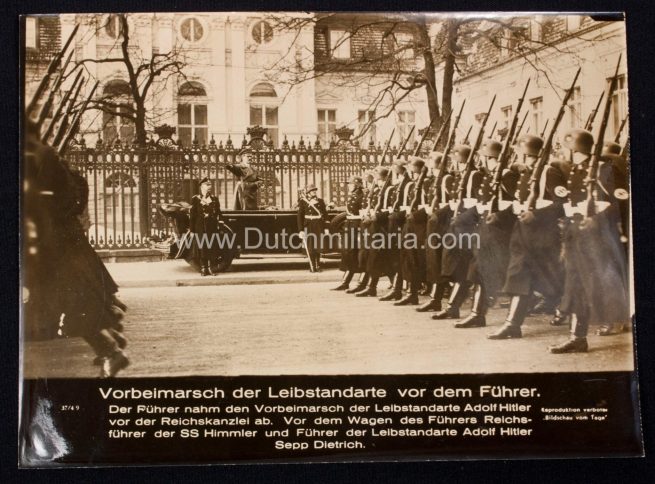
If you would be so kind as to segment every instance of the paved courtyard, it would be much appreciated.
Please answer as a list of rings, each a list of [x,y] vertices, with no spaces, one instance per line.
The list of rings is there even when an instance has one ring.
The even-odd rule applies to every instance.
[[[590,350],[587,354],[551,355],[546,350],[548,345],[567,337],[567,327],[550,327],[546,316],[533,317],[526,321],[523,340],[491,341],[484,337],[503,322],[505,310],[492,309],[487,328],[454,329],[451,321],[436,321],[407,307],[396,307],[373,298],[359,298],[329,290],[339,278],[339,271],[329,270],[316,277],[301,271],[291,271],[286,283],[258,283],[253,272],[248,283],[204,286],[124,287],[119,295],[129,307],[126,331],[132,365],[119,375],[126,377],[196,375],[357,374],[551,372],[567,371],[578,372],[628,370],[633,368],[632,335],[628,333],[610,337],[590,336]],[[26,377],[94,377],[98,369],[92,366],[93,354],[84,342],[78,339],[30,342],[25,345],[24,368]],[[224,274],[212,279],[217,282]]]

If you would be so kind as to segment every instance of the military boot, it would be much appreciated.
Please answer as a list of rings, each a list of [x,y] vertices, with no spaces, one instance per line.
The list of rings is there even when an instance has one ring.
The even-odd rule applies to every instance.
[[[379,277],[371,277],[368,286],[363,290],[355,294],[356,297],[377,297],[377,288]]]
[[[331,289],[331,290],[336,291],[344,291],[348,289],[351,281],[352,281],[354,274],[352,271],[346,271],[343,277],[340,285],[336,287]]]
[[[466,318],[454,324],[454,327],[459,328],[469,328],[482,327],[486,326],[486,320],[485,316],[487,307],[486,296],[486,292],[481,284],[476,286],[471,313]]]
[[[394,301],[402,299],[402,294],[403,280],[400,276],[400,274],[396,274],[391,290],[378,300],[383,301]]]
[[[440,311],[442,309],[441,305],[441,301],[445,285],[440,283],[432,284],[432,288],[429,294],[430,298],[427,302],[415,309],[419,312]]]
[[[344,293],[350,294],[354,294],[364,290],[366,288],[369,281],[369,277],[367,273],[361,273],[360,276],[358,283],[354,288],[347,289]]]
[[[515,339],[523,337],[521,327],[530,307],[530,297],[515,295],[512,298],[508,312],[507,319],[501,328],[495,332],[487,335],[487,338],[492,340],[509,339]]]
[[[556,309],[555,315],[549,323],[552,326],[561,326],[567,324],[569,321],[569,314],[561,312],[559,309]]]
[[[579,317],[575,314],[571,314],[571,337],[566,341],[559,344],[550,346],[549,349],[550,353],[556,354],[573,353],[588,352],[588,346],[587,338],[588,328],[588,319]]]
[[[460,317],[459,312],[460,308],[467,296],[468,290],[468,285],[464,283],[455,283],[451,291],[448,303],[448,307],[437,312],[436,314],[432,315],[432,319],[436,320],[449,319],[456,319]]]
[[[398,301],[394,303],[395,306],[418,305],[419,301],[418,294],[419,288],[419,284],[413,281],[410,284],[409,291],[407,295]]]

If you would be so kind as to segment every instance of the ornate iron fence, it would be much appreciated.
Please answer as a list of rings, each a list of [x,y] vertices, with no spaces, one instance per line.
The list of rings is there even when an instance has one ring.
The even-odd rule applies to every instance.
[[[251,148],[251,165],[263,181],[258,192],[258,207],[262,210],[290,210],[295,208],[299,189],[310,183],[316,184],[323,199],[335,206],[345,206],[348,179],[355,174],[359,175],[381,163],[389,164],[396,155],[395,149],[390,149],[382,161],[382,147],[370,145],[364,150],[348,140],[353,131],[326,150],[317,143],[306,145],[302,137],[297,144],[285,141],[280,149],[273,149],[260,138],[253,137],[248,144],[245,139],[240,147],[235,147],[230,139],[217,143],[212,139],[209,145],[180,148],[165,136],[143,148],[122,146],[119,141],[110,147],[99,144],[93,148],[86,147],[84,141],[72,144],[66,156],[71,167],[78,170],[86,179],[89,185],[89,240],[96,249],[148,247],[152,239],[163,238],[172,232],[172,224],[158,210],[159,204],[187,201],[198,191],[198,180],[207,177],[214,182],[214,192],[218,197],[224,210],[232,210],[237,180],[225,166],[240,162],[239,152],[247,145]]]

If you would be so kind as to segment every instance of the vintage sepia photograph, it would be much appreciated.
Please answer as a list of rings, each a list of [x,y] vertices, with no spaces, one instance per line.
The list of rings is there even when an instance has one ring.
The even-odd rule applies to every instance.
[[[137,13],[34,15],[23,16],[22,260],[21,379],[120,379],[162,377],[265,375],[421,375],[634,372],[627,58],[623,14],[498,14],[274,12]]]

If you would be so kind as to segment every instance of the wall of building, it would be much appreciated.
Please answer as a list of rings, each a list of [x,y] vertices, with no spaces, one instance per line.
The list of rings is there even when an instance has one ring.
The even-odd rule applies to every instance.
[[[582,68],[577,84],[581,98],[577,107],[578,115],[574,117],[568,109],[560,126],[564,128],[573,127],[583,127],[589,114],[595,107],[599,97],[606,87],[607,79],[613,75],[619,55],[623,54],[619,73],[625,75],[627,67],[625,51],[625,26],[623,22],[600,22],[594,26],[591,20],[581,26],[587,29],[582,37],[572,36],[552,47],[545,47],[534,56],[529,56],[529,61],[521,57],[490,63],[480,64],[478,71],[473,71],[462,77],[456,78],[454,82],[453,103],[456,108],[466,98],[466,105],[460,125],[459,136],[461,140],[469,126],[473,125],[473,139],[477,129],[476,115],[486,112],[493,95],[497,96],[487,130],[497,121],[500,129],[504,123],[502,108],[512,106],[512,113],[529,77],[531,82],[523,108],[530,111],[524,128],[534,133],[542,130],[546,119],[550,119],[550,126],[558,110],[565,91],[570,86],[578,66]],[[543,115],[541,125],[535,128],[530,100],[543,98]],[[620,117],[627,115],[627,92],[623,91],[620,109]],[[613,136],[618,125],[611,118],[606,136]],[[596,117],[595,133],[602,113]],[[441,85],[443,73],[438,71],[439,83]],[[565,19],[560,18],[556,23],[561,27]]]

